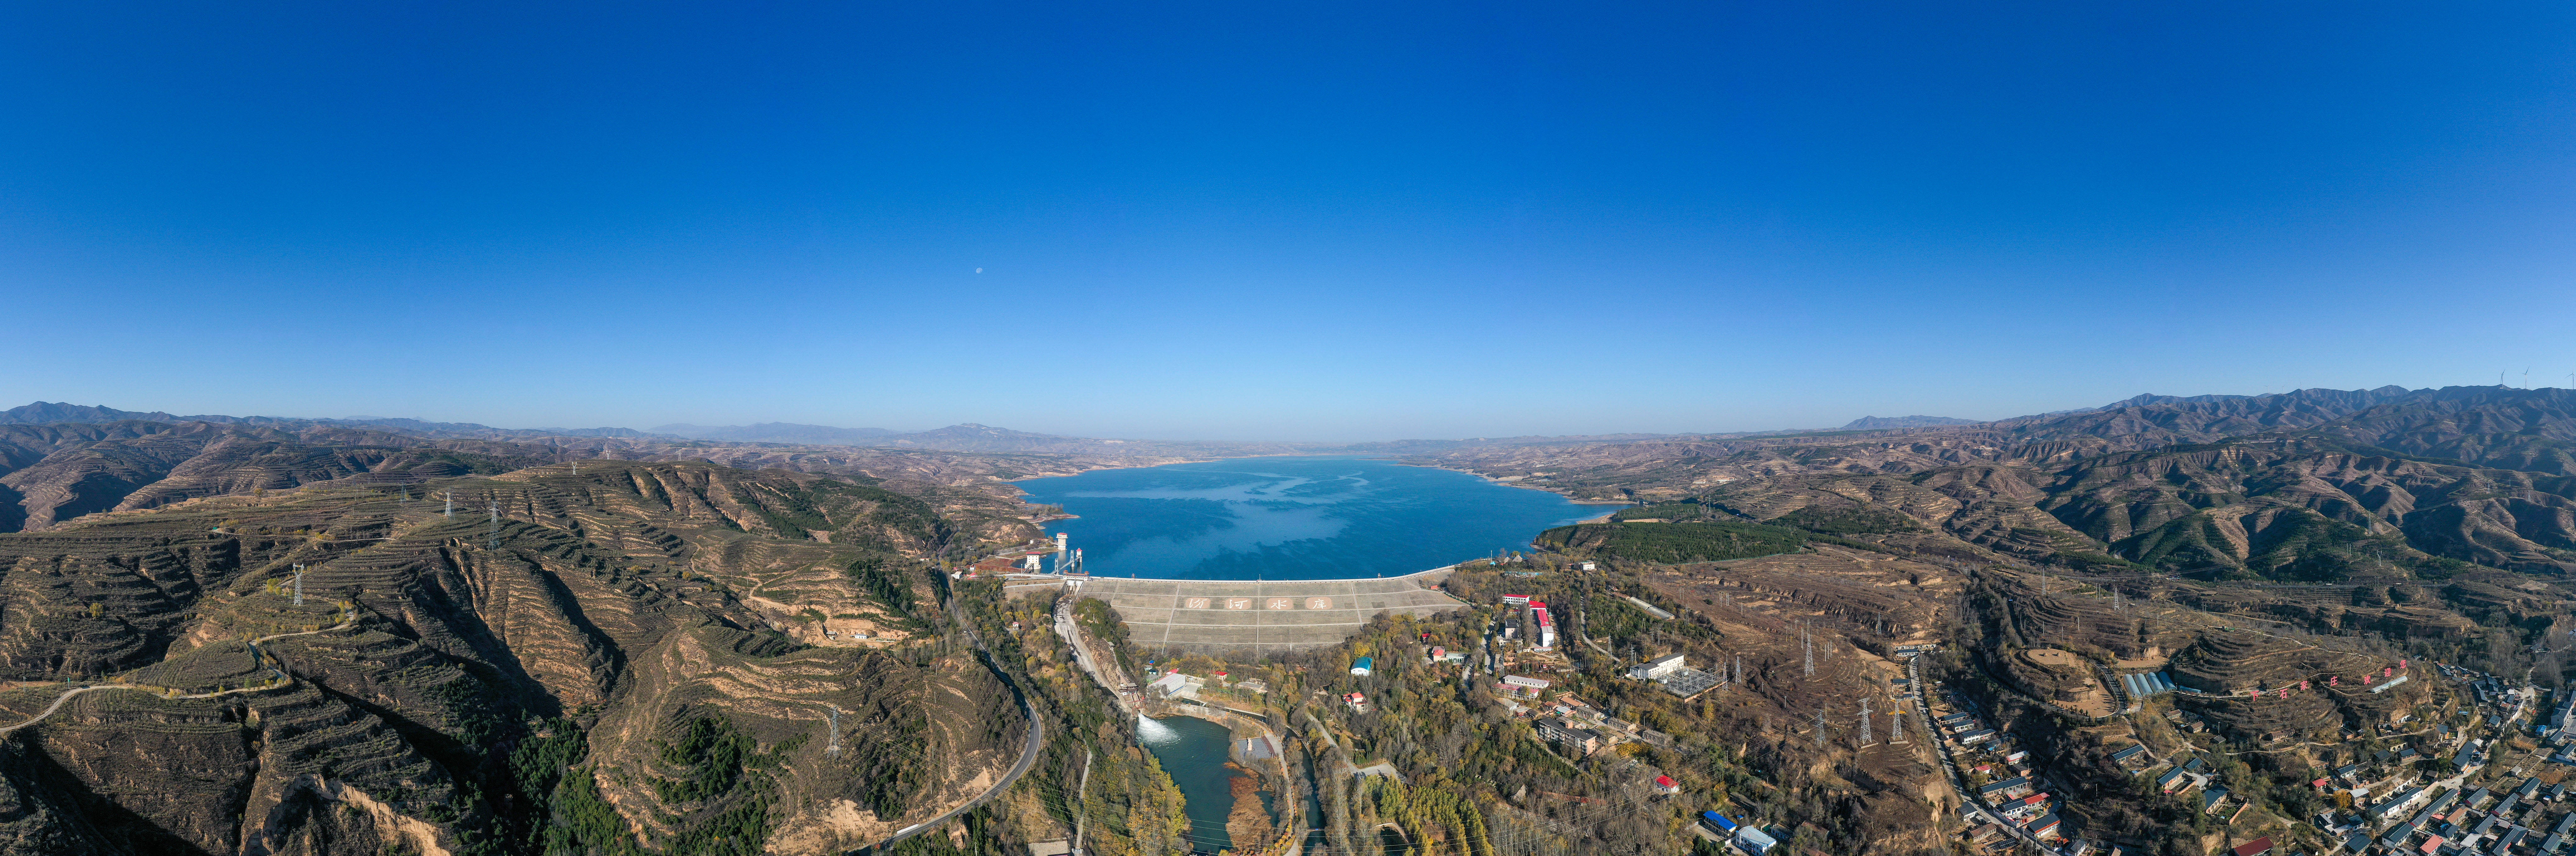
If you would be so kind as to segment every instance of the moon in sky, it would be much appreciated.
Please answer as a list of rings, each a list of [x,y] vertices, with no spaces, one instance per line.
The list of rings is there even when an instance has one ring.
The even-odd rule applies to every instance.
[[[983,268],[979,267],[975,269],[975,272],[979,274],[983,272]]]

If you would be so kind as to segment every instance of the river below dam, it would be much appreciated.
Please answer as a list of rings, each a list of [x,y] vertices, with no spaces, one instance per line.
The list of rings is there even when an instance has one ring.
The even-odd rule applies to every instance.
[[[1213,853],[1233,846],[1226,825],[1233,806],[1232,780],[1242,775],[1227,767],[1231,739],[1229,729],[1223,724],[1188,716],[1175,716],[1162,719],[1144,718],[1139,721],[1139,738],[1180,790],[1185,802],[1184,812],[1189,822],[1193,849]]]
[[[1474,475],[1357,456],[1300,456],[1253,458],[1110,470],[1018,482],[1029,502],[1058,505],[1077,517],[1048,524],[1049,532],[1064,532],[1085,554],[1086,568],[1095,576],[1212,580],[1300,580],[1393,577],[1492,555],[1496,550],[1525,550],[1544,529],[1597,517],[1624,506],[1576,503],[1554,493],[1503,485]]]

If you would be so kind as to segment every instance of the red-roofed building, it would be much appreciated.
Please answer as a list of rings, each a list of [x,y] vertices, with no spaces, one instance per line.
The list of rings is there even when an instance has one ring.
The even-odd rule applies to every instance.
[[[1677,794],[1680,790],[1677,782],[1668,776],[1657,776],[1654,781],[1654,787],[1659,793],[1670,794]]]
[[[2266,836],[2236,847],[2231,852],[2236,856],[2261,856],[2270,852],[2273,848],[2272,838]]]

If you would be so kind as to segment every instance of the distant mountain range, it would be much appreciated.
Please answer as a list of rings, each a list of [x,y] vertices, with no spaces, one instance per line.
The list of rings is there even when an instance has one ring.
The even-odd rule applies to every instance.
[[[655,433],[695,439],[743,442],[831,445],[866,445],[866,441],[900,434],[884,428],[842,428],[829,426],[774,422],[740,426],[704,426],[680,423],[658,426],[649,430]]]
[[[132,420],[175,423],[196,422],[235,425],[285,426],[319,425],[388,428],[432,436],[486,439],[516,439],[555,436],[586,437],[684,438],[613,427],[506,429],[471,423],[432,422],[409,418],[387,417],[309,418],[260,416],[196,415],[180,416],[161,411],[139,412],[106,407],[39,402],[0,411],[0,425],[21,424],[94,424]]]
[[[1843,425],[1841,430],[1870,430],[1929,427],[1975,424],[1980,420],[1963,419],[1950,417],[1915,415],[1898,417],[1884,417],[1866,416]]]

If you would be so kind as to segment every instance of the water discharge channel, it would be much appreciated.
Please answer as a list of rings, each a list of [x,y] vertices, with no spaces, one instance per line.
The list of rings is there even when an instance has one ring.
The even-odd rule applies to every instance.
[[[1141,740],[1181,791],[1194,849],[1211,853],[1233,846],[1225,828],[1234,803],[1232,780],[1241,775],[1227,766],[1231,737],[1226,725],[1188,716],[1175,716],[1163,719],[1141,718],[1138,731]]]

